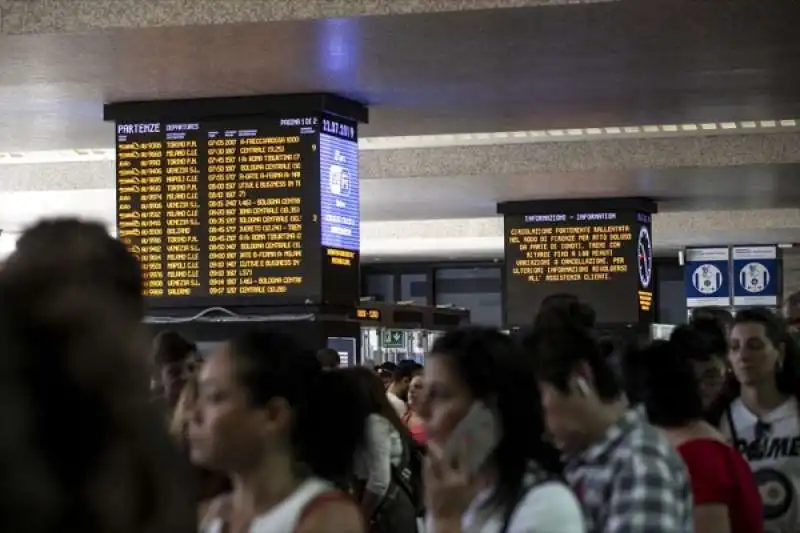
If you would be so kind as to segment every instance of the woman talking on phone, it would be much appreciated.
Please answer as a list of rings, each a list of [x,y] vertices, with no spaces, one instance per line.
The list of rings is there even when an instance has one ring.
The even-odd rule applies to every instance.
[[[580,507],[574,495],[560,479],[560,466],[556,451],[542,439],[544,427],[534,374],[527,369],[509,337],[493,329],[472,327],[449,332],[436,341],[426,361],[425,376],[427,391],[419,412],[425,422],[429,448],[424,473],[428,533],[581,533],[585,531]]]

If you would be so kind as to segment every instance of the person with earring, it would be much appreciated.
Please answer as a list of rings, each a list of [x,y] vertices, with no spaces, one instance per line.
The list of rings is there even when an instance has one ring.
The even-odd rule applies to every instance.
[[[573,303],[559,309],[541,311],[534,328],[523,340],[527,358],[532,361],[541,392],[541,401],[549,434],[566,459],[565,476],[582,505],[589,532],[596,533],[691,533],[694,527],[692,493],[686,466],[667,438],[648,422],[642,409],[630,406],[618,376],[584,317],[591,313],[583,303]]]
[[[730,334],[728,359],[733,372],[719,400],[710,412],[710,419],[717,424],[721,431],[744,456],[753,471],[763,503],[765,530],[770,533],[795,533],[800,530],[800,490],[800,411],[798,407],[800,354],[784,321],[769,309],[745,309],[736,314]]]

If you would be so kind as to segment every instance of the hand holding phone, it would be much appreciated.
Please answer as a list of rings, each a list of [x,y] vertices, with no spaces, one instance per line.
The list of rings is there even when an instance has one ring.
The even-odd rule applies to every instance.
[[[445,461],[463,463],[457,466],[471,477],[478,473],[499,443],[502,435],[498,418],[491,408],[481,401],[475,401],[467,413],[454,429],[443,448],[443,456]]]
[[[426,507],[437,526],[437,530],[449,530],[445,525],[454,524],[461,525],[461,516],[473,500],[480,486],[475,484],[474,479],[496,448],[501,439],[501,429],[497,415],[483,402],[475,402],[455,428],[442,448],[432,442],[428,442],[428,453],[425,460],[424,477]]]

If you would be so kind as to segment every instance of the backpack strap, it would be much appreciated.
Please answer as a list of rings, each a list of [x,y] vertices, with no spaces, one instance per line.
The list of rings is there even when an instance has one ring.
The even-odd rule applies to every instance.
[[[737,446],[738,436],[737,431],[733,419],[730,405],[728,405],[725,410],[725,415],[728,423],[731,439],[735,450]]]
[[[392,480],[411,496],[411,488],[405,480],[403,472],[411,469],[411,454],[410,443],[405,440],[401,435],[400,439],[402,447],[402,453],[401,460],[399,465],[395,465],[390,462],[390,467],[392,476]]]

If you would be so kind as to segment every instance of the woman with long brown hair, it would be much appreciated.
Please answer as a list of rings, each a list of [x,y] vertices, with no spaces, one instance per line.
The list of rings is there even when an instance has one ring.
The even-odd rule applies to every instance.
[[[408,430],[389,401],[380,378],[375,373],[364,367],[352,367],[339,371],[348,378],[354,390],[358,392],[367,408],[366,416],[363,422],[365,429],[365,440],[363,448],[356,454],[353,476],[355,480],[355,492],[365,516],[370,520],[370,533],[415,533],[417,529],[417,513],[411,468],[413,441]]]

